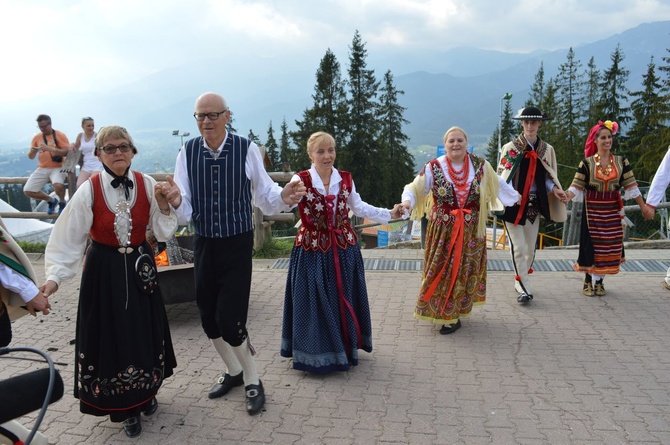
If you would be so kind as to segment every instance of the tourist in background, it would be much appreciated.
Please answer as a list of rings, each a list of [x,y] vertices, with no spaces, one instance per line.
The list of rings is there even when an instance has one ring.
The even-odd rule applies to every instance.
[[[82,165],[78,176],[76,185],[77,189],[95,172],[103,169],[102,163],[95,153],[95,138],[97,133],[94,130],[94,119],[90,117],[83,117],[81,123],[83,131],[78,134],[74,143],[70,145],[70,149],[75,151],[80,149],[82,160]]]
[[[79,399],[81,412],[97,416],[109,416],[112,422],[123,422],[125,433],[130,437],[138,436],[142,431],[140,414],[151,415],[157,410],[156,395],[165,378],[170,377],[176,364],[168,323],[151,248],[146,239],[146,230],[149,226],[159,241],[166,241],[176,232],[177,217],[168,204],[167,196],[180,193],[174,184],[157,183],[149,176],[129,169],[137,150],[129,133],[124,127],[110,126],[101,129],[96,138],[96,155],[102,160],[104,171],[95,174],[72,197],[68,205],[55,223],[45,251],[46,283],[41,287],[48,296],[56,292],[61,282],[76,276],[83,254],[85,259],[81,280],[75,342],[75,397]],[[90,234],[91,246],[84,252]]]
[[[307,194],[298,205],[301,223],[291,255],[285,293],[283,323],[280,354],[293,359],[293,368],[314,373],[327,373],[335,371],[345,371],[358,364],[358,349],[372,352],[372,330],[363,261],[357,241],[357,235],[349,220],[349,211],[382,224],[400,216],[398,205],[391,210],[371,206],[363,201],[356,190],[351,173],[335,169],[336,151],[335,140],[329,133],[315,132],[307,141],[307,152],[312,163],[311,168],[294,175],[291,181],[303,181]]]
[[[65,196],[65,186],[66,174],[61,171],[63,161],[69,150],[69,142],[65,134],[52,128],[52,122],[50,116],[41,113],[36,119],[40,133],[34,136],[27,155],[29,159],[38,159],[37,168],[32,172],[23,188],[24,193],[27,197],[37,200],[42,200],[48,203],[47,214],[53,214],[58,206],[60,214],[66,205]],[[58,198],[51,197],[41,189],[50,181]]]
[[[644,213],[648,212],[627,158],[612,153],[613,136],[618,132],[618,124],[609,120],[604,122],[600,121],[592,127],[587,138],[584,151],[585,157],[580,163],[572,183],[567,192],[567,199],[582,203],[582,212],[578,261],[574,266],[575,270],[585,273],[582,293],[587,296],[605,296],[604,277],[609,274],[617,274],[625,258],[623,244],[623,200],[635,200]]]
[[[429,162],[411,184],[406,185],[402,197],[402,206],[406,212],[412,211],[412,218],[418,221],[426,213],[428,218],[422,279],[414,316],[419,319],[441,324],[440,333],[444,335],[453,333],[461,327],[461,318],[469,317],[473,306],[485,304],[486,296],[487,258],[486,235],[486,220],[489,209],[495,206],[498,198],[503,205],[510,206],[519,200],[519,194],[495,173],[491,165],[484,159],[467,152],[467,135],[460,127],[451,127],[444,135],[445,154]]]
[[[529,276],[533,271],[532,267],[536,249],[541,217],[548,221],[563,222],[567,217],[565,202],[566,196],[558,180],[556,155],[552,146],[540,138],[538,132],[543,123],[551,119],[535,107],[530,106],[521,110],[513,119],[521,121],[523,132],[516,138],[503,146],[497,173],[521,195],[520,202],[505,207],[499,215],[504,222],[510,245],[511,255],[515,271],[515,289],[518,293],[517,301],[522,304],[526,304],[534,298]]]

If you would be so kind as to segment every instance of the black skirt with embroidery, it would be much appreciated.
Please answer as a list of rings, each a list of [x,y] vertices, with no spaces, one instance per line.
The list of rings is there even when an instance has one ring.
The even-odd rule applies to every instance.
[[[145,410],[165,379],[173,374],[176,363],[167,317],[159,286],[155,287],[151,295],[141,290],[136,279],[136,263],[141,254],[138,249],[149,254],[153,263],[152,251],[147,243],[130,253],[122,254],[115,248],[93,243],[87,252],[81,280],[76,336],[74,397],[79,398],[81,412],[98,416],[109,415],[112,422],[120,422]]]

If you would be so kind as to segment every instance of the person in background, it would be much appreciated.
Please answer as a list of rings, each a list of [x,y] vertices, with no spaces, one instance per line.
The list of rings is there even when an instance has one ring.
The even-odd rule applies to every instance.
[[[47,297],[35,284],[36,279],[32,265],[27,256],[8,231],[0,216],[0,347],[5,347],[11,342],[12,334],[11,321],[16,319],[28,313],[35,316],[37,312],[41,312],[45,315],[49,314],[50,304]]]
[[[624,200],[634,199],[644,213],[648,212],[631,167],[626,157],[611,153],[613,138],[618,129],[618,123],[609,120],[604,122],[600,121],[591,128],[585,144],[585,158],[580,163],[571,185],[566,194],[567,199],[583,203],[578,261],[574,266],[575,270],[585,273],[582,293],[586,296],[605,296],[604,276],[608,274],[617,274],[625,258],[623,246],[623,207],[622,194]]]
[[[467,152],[467,136],[464,130],[458,127],[451,127],[444,135],[445,154],[429,162],[410,185],[405,186],[402,196],[402,206],[405,212],[412,212],[412,218],[418,221],[426,213],[428,218],[422,279],[414,316],[419,319],[441,324],[440,334],[446,335],[457,331],[461,326],[461,318],[469,317],[473,306],[485,304],[486,297],[487,258],[486,237],[486,221],[489,208],[494,207],[499,199],[502,204],[509,206],[519,201],[519,194],[495,173],[492,166],[485,160]]]
[[[548,221],[563,222],[567,217],[565,202],[566,197],[557,177],[557,162],[554,148],[539,137],[538,132],[544,121],[551,120],[537,108],[530,106],[521,110],[513,119],[521,121],[523,132],[516,138],[502,147],[501,159],[496,172],[522,196],[520,202],[505,207],[500,217],[504,222],[511,248],[511,254],[515,272],[515,289],[518,293],[517,301],[522,304],[526,304],[534,298],[529,275],[533,272],[532,265],[534,260],[541,217]]]
[[[216,93],[204,93],[196,100],[194,116],[201,136],[187,141],[177,155],[174,179],[182,193],[170,195],[169,202],[175,209],[181,224],[194,223],[194,263],[196,299],[204,331],[227,368],[208,394],[209,398],[219,398],[235,387],[245,384],[247,413],[251,415],[259,413],[265,402],[265,393],[253,358],[254,350],[249,340],[247,321],[252,273],[253,237],[253,205],[268,215],[290,210],[305,194],[305,186],[299,181],[288,183],[283,189],[273,182],[265,170],[259,147],[248,139],[229,132],[226,127],[230,119],[230,111],[224,98]]]
[[[112,422],[123,422],[125,433],[130,437],[137,437],[142,431],[140,414],[152,415],[158,407],[156,395],[164,380],[172,375],[176,364],[168,323],[151,248],[146,239],[146,230],[149,226],[159,241],[165,241],[176,232],[177,217],[168,204],[167,195],[180,193],[174,184],[157,183],[149,176],[129,169],[137,150],[128,131],[120,126],[109,126],[101,129],[96,138],[96,155],[101,159],[104,171],[95,173],[73,196],[54,226],[45,251],[45,266],[47,279],[42,288],[48,296],[56,292],[61,282],[76,276],[83,254],[85,258],[81,280],[75,342],[75,379],[74,394],[80,401],[80,412],[97,416],[108,416]],[[85,250],[90,235],[91,245]]]
[[[61,214],[66,204],[65,199],[65,184],[66,174],[61,171],[63,161],[69,150],[69,142],[65,134],[52,128],[52,122],[50,116],[41,113],[36,119],[40,132],[33,137],[30,148],[27,155],[29,159],[38,158],[38,164],[36,169],[29,177],[23,189],[25,195],[32,199],[46,201],[48,205],[47,214],[54,214],[57,205]],[[42,188],[50,181],[58,198],[54,198],[43,192]]]
[[[355,230],[350,223],[349,211],[382,224],[400,217],[398,205],[392,210],[374,207],[364,202],[356,190],[351,173],[335,169],[336,150],[334,137],[324,132],[315,132],[307,140],[307,152],[312,162],[311,168],[293,175],[291,182],[304,182],[308,194],[298,204],[301,223],[291,255],[285,294],[280,355],[293,358],[293,368],[314,373],[326,373],[334,371],[345,371],[358,364],[358,349],[372,352],[372,329],[363,262]]]
[[[646,209],[643,213],[644,218],[648,220],[653,219],[656,208],[661,201],[665,201],[666,190],[670,182],[670,146],[665,155],[655,174],[650,186],[646,201]],[[670,268],[668,268],[666,276],[662,283],[662,284],[666,289],[670,290]]]
[[[95,172],[103,169],[102,163],[95,153],[95,139],[97,134],[95,131],[94,119],[90,117],[83,117],[81,123],[83,131],[78,134],[75,142],[70,145],[70,150],[81,150],[81,154],[83,161],[77,180],[77,189]]]

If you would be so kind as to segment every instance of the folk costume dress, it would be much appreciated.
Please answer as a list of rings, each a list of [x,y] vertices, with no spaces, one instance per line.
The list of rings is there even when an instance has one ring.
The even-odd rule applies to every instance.
[[[350,173],[333,169],[330,189],[334,194],[327,195],[323,184],[313,165],[310,170],[300,172],[291,180],[302,179],[308,193],[298,205],[301,223],[291,255],[285,294],[281,347],[281,356],[293,358],[293,368],[314,373],[326,373],[336,371],[345,371],[358,364],[358,348],[368,352],[372,352],[372,330],[363,261],[355,230],[351,225],[348,214],[350,209],[357,215],[385,224],[391,219],[389,210],[375,207],[363,202],[356,190]]]
[[[469,317],[473,306],[484,304],[486,299],[487,256],[486,241],[486,219],[489,207],[494,207],[497,198],[505,205],[512,205],[519,199],[516,191],[499,177],[488,162],[474,155],[468,155],[462,167],[465,186],[461,193],[454,182],[462,182],[450,175],[446,157],[442,156],[429,162],[413,183],[406,186],[401,201],[410,200],[413,210],[412,219],[419,221],[425,212],[428,216],[423,274],[414,316],[419,319],[446,325],[457,323],[459,319]]]
[[[45,254],[47,278],[58,283],[76,274],[89,234],[93,242],[86,252],[81,281],[76,331],[74,396],[79,399],[81,412],[98,416],[109,415],[112,422],[120,422],[145,410],[165,379],[172,375],[176,362],[163,300],[157,281],[153,253],[145,238],[147,225],[151,227],[158,240],[165,241],[176,231],[177,219],[173,212],[168,216],[161,214],[153,194],[155,180],[138,172],[131,172],[127,176],[131,183],[120,184],[106,170],[93,175],[73,196],[54,226]]]
[[[630,164],[625,157],[611,154],[611,169],[597,168],[595,156],[591,156],[581,161],[569,190],[575,193],[575,201],[583,203],[578,261],[574,266],[574,270],[598,275],[617,274],[625,258],[623,246],[623,208],[622,193],[625,200],[633,199],[641,195]]]

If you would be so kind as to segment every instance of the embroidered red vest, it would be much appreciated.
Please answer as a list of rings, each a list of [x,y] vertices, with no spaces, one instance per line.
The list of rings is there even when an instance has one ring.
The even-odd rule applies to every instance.
[[[119,243],[116,237],[114,229],[114,225],[116,214],[108,208],[103,192],[102,180],[103,176],[99,173],[95,173],[91,178],[91,183],[93,190],[93,212],[94,216],[90,233],[92,240],[101,244],[110,246],[119,247]],[[146,192],[143,175],[141,173],[133,171],[136,194],[135,203],[130,209],[130,213],[132,220],[132,227],[130,241],[130,246],[138,246],[145,242],[146,236],[146,229],[149,223],[150,205]]]
[[[342,179],[337,197],[337,208],[328,209],[334,204],[334,200],[330,199],[323,195],[314,188],[309,171],[303,171],[298,173],[307,190],[307,194],[298,205],[301,221],[301,226],[296,237],[295,246],[301,246],[306,250],[327,252],[331,247],[331,230],[335,233],[335,240],[339,248],[346,249],[348,245],[355,245],[357,241],[357,235],[350,223],[348,212],[347,199],[352,189],[352,178],[350,173],[345,171],[339,171]],[[329,214],[333,218],[329,227]]]

